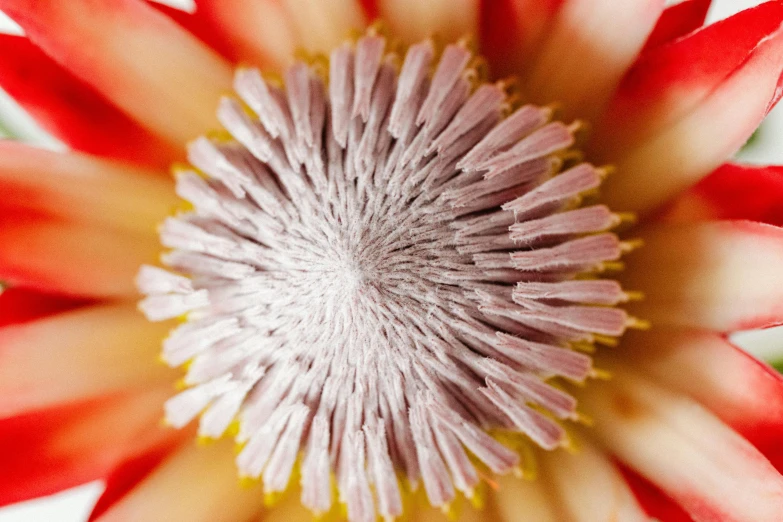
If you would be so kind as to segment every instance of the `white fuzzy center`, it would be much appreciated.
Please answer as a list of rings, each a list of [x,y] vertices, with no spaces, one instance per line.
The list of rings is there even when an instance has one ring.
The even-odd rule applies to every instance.
[[[602,171],[567,159],[575,128],[549,121],[551,111],[529,105],[511,111],[503,85],[477,84],[472,54],[461,45],[448,46],[439,58],[429,41],[410,47],[400,70],[383,37],[368,35],[331,53],[328,85],[315,67],[299,62],[286,71],[285,89],[266,82],[256,70],[239,70],[234,88],[250,112],[234,99],[223,100],[218,114],[231,139],[197,139],[189,148],[189,161],[198,169],[178,173],[177,191],[195,209],[168,219],[160,232],[168,270],[145,266],[138,281],[147,296],[141,307],[153,321],[188,314],[164,343],[163,357],[174,367],[190,361],[185,381],[191,387],[167,402],[167,418],[181,427],[200,415],[200,434],[219,438],[235,419],[244,448],[236,461],[243,476],[262,477],[267,492],[284,491],[301,453],[303,502],[318,513],[332,507],[332,472],[352,522],[399,517],[402,507],[398,471],[414,485],[422,481],[432,505],[447,505],[459,491],[470,497],[479,481],[477,465],[497,474],[519,467],[521,457],[488,434],[493,428],[519,433],[546,450],[567,442],[558,419],[576,419],[574,398],[547,382],[557,376],[581,382],[593,372],[591,360],[570,345],[621,334],[629,318],[614,306],[628,298],[614,281],[574,277],[601,269],[619,257],[624,247],[609,230],[620,220],[602,205],[578,208],[582,195],[600,185]]]

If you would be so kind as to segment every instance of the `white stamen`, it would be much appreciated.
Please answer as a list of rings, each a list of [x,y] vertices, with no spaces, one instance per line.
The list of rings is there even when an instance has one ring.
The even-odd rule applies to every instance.
[[[383,37],[371,35],[332,51],[328,87],[316,67],[297,62],[285,73],[286,89],[269,84],[256,70],[239,70],[234,88],[253,113],[231,98],[221,101],[217,116],[236,141],[199,138],[189,146],[189,160],[200,172],[186,170],[177,174],[177,191],[195,210],[167,219],[160,229],[168,271],[144,266],[137,281],[147,296],[140,306],[152,321],[188,315],[164,343],[163,358],[174,367],[191,361],[184,383],[192,387],[168,401],[165,412],[172,425],[182,426],[201,413],[200,434],[219,438],[235,418],[239,423],[238,441],[246,443],[236,462],[242,475],[262,479],[266,493],[284,491],[302,452],[302,502],[318,514],[331,510],[333,476],[351,522],[393,519],[403,512],[398,472],[415,487],[420,479],[433,506],[445,506],[460,492],[471,497],[481,476],[467,452],[498,474],[517,468],[520,457],[486,433],[493,428],[518,431],[546,450],[566,444],[558,419],[577,419],[575,399],[545,381],[553,376],[582,381],[592,373],[591,357],[568,348],[569,341],[592,341],[595,335],[620,336],[629,321],[625,312],[611,307],[628,299],[616,282],[574,280],[581,271],[600,271],[621,256],[622,246],[611,230],[620,219],[603,206],[575,209],[582,195],[600,185],[601,171],[583,163],[557,175],[574,140],[573,127],[550,121],[551,110],[526,105],[504,118],[509,102],[501,84],[473,87],[472,54],[462,45],[448,45],[429,76],[436,54],[430,41],[411,46],[399,73]]]

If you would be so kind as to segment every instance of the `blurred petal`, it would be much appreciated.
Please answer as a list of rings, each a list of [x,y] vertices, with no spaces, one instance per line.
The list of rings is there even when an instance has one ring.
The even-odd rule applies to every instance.
[[[622,461],[661,488],[685,508],[696,521],[716,521],[744,520],[757,522],[778,521],[783,509],[783,478],[755,448],[697,403],[688,398],[659,387],[633,373],[625,367],[617,367],[611,383],[595,383],[587,388],[583,401],[587,412],[599,419],[592,430],[603,444]]]
[[[664,0],[642,0],[619,2],[615,0],[566,0],[553,22],[526,78],[527,88],[534,100],[539,103],[562,102],[567,117],[581,117],[591,119],[600,112],[629,66],[633,62],[663,9]]]
[[[371,22],[375,21],[378,18],[379,14],[378,0],[359,0],[360,5],[364,12],[366,19]]]
[[[138,484],[151,473],[182,444],[185,439],[194,436],[189,430],[180,430],[164,443],[152,447],[147,450],[124,461],[114,468],[105,480],[105,489],[93,508],[88,522],[96,519],[104,513],[120,500]]]
[[[110,3],[87,0],[73,0],[66,2],[55,0],[0,0],[0,8],[23,27],[30,39],[55,59],[95,88],[120,108],[146,127],[175,145],[182,145],[199,134],[218,126],[215,110],[220,95],[231,87],[231,71],[229,65],[203,44],[171,20],[140,0],[118,0]]]
[[[410,514],[409,518],[410,522],[429,522],[447,520],[455,522],[483,522],[487,520],[498,520],[500,516],[492,503],[487,503],[479,508],[474,507],[467,499],[459,498],[451,508],[448,514],[444,517],[443,511],[430,505],[428,501],[422,499],[418,504],[405,512]],[[288,522],[281,517],[275,522]],[[304,522],[312,520],[312,516],[308,519],[301,521]],[[534,519],[524,519],[533,521]]]
[[[761,166],[727,163],[720,167],[675,199],[670,207],[666,209],[663,218],[672,221],[690,221],[724,219],[743,219],[772,224],[779,226],[783,225],[783,166]]]
[[[150,4],[214,50],[232,62],[237,62],[239,58],[238,51],[233,44],[226,36],[222,28],[215,25],[215,20],[207,15],[205,11],[198,7],[193,13],[152,0],[149,0]]]
[[[0,145],[0,190],[4,196],[0,199],[0,216],[15,210],[24,210],[126,232],[151,236],[155,235],[155,228],[176,206],[178,201],[171,181],[154,175],[154,173],[114,162],[74,153],[59,153],[36,148],[15,141],[2,141]]]
[[[649,332],[640,333],[632,332],[625,338],[618,355],[669,388],[687,394],[697,400],[761,451],[779,470],[783,470],[783,448],[779,445],[783,437],[783,377],[768,365],[757,360],[719,335],[707,332],[677,329],[655,328]]]
[[[494,501],[501,520],[505,522],[558,522],[562,519],[555,501],[545,487],[544,480],[536,480],[524,479],[510,475],[506,475],[495,478],[498,486],[493,492]]]
[[[564,0],[481,0],[480,27],[481,54],[489,61],[493,77],[500,77],[520,74],[527,65],[528,58],[534,53],[540,43],[548,24],[561,6]]]
[[[289,16],[299,35],[299,45],[312,52],[328,53],[335,47],[348,38],[352,30],[363,29],[366,24],[362,8],[358,0],[331,0],[327,3],[320,0],[282,0],[288,10]]]
[[[137,295],[133,280],[140,266],[146,263],[154,264],[160,252],[160,247],[154,235],[146,238],[104,230],[93,227],[42,218],[16,218],[3,221],[0,231],[0,278],[16,285],[26,286],[40,290],[80,297],[127,297]]]
[[[43,128],[74,149],[98,155],[120,159],[157,167],[167,166],[177,157],[177,153],[164,142],[154,136],[116,108],[93,89],[56,63],[24,37],[0,34],[0,86],[29,112]]]
[[[163,401],[171,392],[153,389],[148,391],[114,396],[60,406],[0,420],[0,460],[4,468],[0,476],[0,506],[57,492],[105,476],[119,463],[131,455],[137,454],[157,445],[162,444],[176,432],[159,429]]]
[[[278,67],[289,62],[296,48],[298,35],[292,19],[289,15],[284,4],[278,0],[258,0],[250,2],[243,0],[196,0],[197,11],[196,15],[212,27],[212,31],[229,43],[236,61],[245,62],[264,67]]]
[[[0,327],[16,324],[20,324],[37,319],[80,307],[84,305],[85,301],[66,298],[61,296],[52,295],[23,288],[13,288],[0,289]]]
[[[646,521],[647,517],[635,498],[619,471],[606,455],[586,441],[579,440],[577,454],[570,454],[562,451],[546,453],[542,458],[542,464],[546,473],[546,477],[553,485],[562,509],[566,512],[571,522],[606,522],[621,521],[625,522]]]
[[[745,143],[783,91],[779,86],[783,69],[783,3],[770,2],[708,27],[670,45],[660,47],[642,56],[625,79],[610,107],[606,118],[598,127],[593,142],[596,154],[618,166],[618,174],[607,181],[603,189],[604,197],[613,207],[642,212],[651,210],[720,165]]]
[[[673,5],[668,6],[661,15],[646,43],[643,52],[671,42],[703,26],[712,0],[684,0]]]
[[[148,322],[133,304],[116,304],[92,306],[19,325],[0,328],[0,418],[55,405],[105,395],[122,390],[157,383],[170,383],[176,380],[178,374],[157,360],[162,340],[172,325]]]
[[[642,291],[646,297],[629,308],[633,313],[657,324],[701,327],[721,331],[730,331],[771,326],[780,323],[783,312],[783,230],[769,225],[740,221],[675,225],[657,225],[641,234],[646,246],[626,257],[627,269],[621,277],[625,288]]]
[[[465,36],[478,34],[479,24],[479,0],[431,0],[424,2],[417,0],[378,0],[380,16],[389,26],[394,35],[407,43],[412,43],[436,35],[440,37],[445,41],[455,41]]]
[[[135,522],[148,520],[202,522],[245,522],[262,510],[264,496],[259,487],[241,488],[239,484],[230,441],[219,441],[207,447],[198,447],[194,445],[186,445],[166,460],[155,470],[100,516],[93,519],[102,522]]]
[[[288,64],[293,59],[297,48],[303,48],[310,52],[328,53],[331,49],[347,38],[352,30],[361,29],[366,25],[365,8],[359,0],[337,0],[326,2],[318,0],[261,0],[250,2],[239,0],[196,0],[197,9],[196,16],[211,27],[211,33],[219,35],[220,39],[227,42],[231,49],[230,58],[235,61],[248,63],[267,68],[279,68]]]
[[[618,463],[618,466],[626,482],[648,515],[650,515],[655,520],[670,522],[692,522],[692,518],[675,502],[671,498],[649,481],[628,467]]]

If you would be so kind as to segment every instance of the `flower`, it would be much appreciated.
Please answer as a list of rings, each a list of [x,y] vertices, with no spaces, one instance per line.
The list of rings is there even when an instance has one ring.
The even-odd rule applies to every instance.
[[[311,512],[360,521],[384,518],[439,519],[437,508],[461,519],[546,520],[778,520],[783,509],[783,459],[777,443],[783,428],[783,378],[729,343],[727,332],[781,324],[781,186],[778,168],[723,164],[746,140],[781,95],[783,2],[769,2],[702,29],[709,2],[574,0],[480,2],[473,0],[199,1],[193,15],[143,2],[0,0],[0,7],[23,27],[28,37],[1,36],[0,84],[72,151],[52,153],[17,142],[0,143],[1,278],[10,285],[0,296],[0,504],[12,503],[100,478],[108,484],[90,520],[188,520],[309,519]],[[193,438],[218,438],[234,429],[239,455],[231,455],[231,436],[196,448]],[[183,373],[167,366],[188,366],[178,394],[170,389]],[[176,182],[163,175],[174,162]]]

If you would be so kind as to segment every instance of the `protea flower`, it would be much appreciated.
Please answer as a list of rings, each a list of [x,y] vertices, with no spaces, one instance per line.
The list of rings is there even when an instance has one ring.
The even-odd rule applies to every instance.
[[[709,1],[689,0],[667,8],[662,0],[455,1],[450,0],[200,1],[191,15],[138,0],[0,0],[0,7],[23,27],[28,37],[2,36],[0,84],[71,150],[53,153],[10,141],[0,145],[1,277],[9,286],[0,297],[0,503],[9,504],[100,478],[108,484],[91,521],[185,521],[308,520],[312,514],[359,522],[386,519],[437,520],[445,514],[467,520],[780,520],[783,515],[780,438],[783,427],[783,381],[772,369],[728,343],[726,333],[783,323],[782,186],[778,169],[722,164],[745,142],[781,94],[783,2],[769,2],[702,29]],[[215,442],[197,448],[194,438]]]

